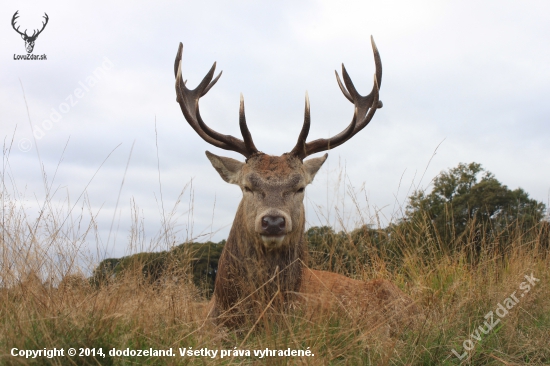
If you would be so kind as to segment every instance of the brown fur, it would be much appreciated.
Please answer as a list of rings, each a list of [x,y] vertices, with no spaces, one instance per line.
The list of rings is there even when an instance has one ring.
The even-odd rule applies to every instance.
[[[377,279],[366,282],[352,279],[332,272],[312,270],[307,268],[304,271],[302,287],[300,292],[301,300],[306,306],[306,312],[312,316],[316,316],[336,311],[351,317],[355,322],[363,320],[372,327],[387,327],[393,332],[408,325],[419,311],[417,305],[397,287],[389,281],[381,279]]]
[[[220,157],[207,153],[209,158],[224,180],[240,186],[243,191],[243,198],[238,208],[226,245],[219,261],[214,293],[209,309],[210,315],[219,323],[233,328],[257,319],[268,309],[285,310],[292,302],[306,304],[307,311],[312,312],[355,309],[359,314],[376,313],[380,319],[413,313],[417,310],[411,300],[389,281],[377,280],[367,282],[357,281],[335,273],[307,269],[307,245],[304,234],[305,226],[305,213],[303,203],[303,193],[298,190],[309,184],[327,156],[303,162],[292,154],[285,154],[279,157],[262,154],[257,154],[249,158],[245,164],[232,159]],[[267,212],[285,216],[289,229],[280,245],[270,246],[262,241],[257,224],[258,218]]]

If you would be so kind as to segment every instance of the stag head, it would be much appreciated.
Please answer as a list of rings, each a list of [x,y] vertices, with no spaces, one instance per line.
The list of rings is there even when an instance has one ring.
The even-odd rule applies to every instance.
[[[241,189],[243,194],[239,212],[243,213],[242,223],[251,238],[260,238],[256,242],[263,244],[266,249],[278,249],[282,247],[287,247],[293,237],[301,234],[305,220],[303,203],[305,188],[313,179],[315,175],[325,161],[328,155],[303,161],[293,154],[284,154],[280,156],[272,156],[265,154],[256,154],[247,159],[246,164],[233,159],[215,155],[207,151],[206,155],[220,175],[226,182],[238,185]]]
[[[306,92],[304,123],[295,146],[291,151],[280,156],[273,156],[262,153],[255,146],[247,126],[242,95],[240,100],[239,121],[242,139],[220,133],[208,127],[202,119],[199,108],[199,99],[206,94],[219,79],[222,72],[214,78],[215,63],[199,85],[193,90],[187,88],[181,74],[181,62],[183,47],[180,43],[174,66],[177,99],[186,120],[199,136],[211,145],[240,153],[246,158],[244,163],[231,158],[218,156],[206,151],[206,155],[214,167],[226,182],[238,185],[244,194],[238,210],[234,225],[246,231],[246,237],[264,249],[271,250],[283,249],[303,234],[305,219],[303,202],[305,187],[312,182],[315,175],[327,158],[328,153],[321,157],[303,160],[310,155],[337,147],[347,141],[365,127],[371,120],[377,109],[382,107],[382,103],[379,99],[379,91],[382,75],[382,69],[380,57],[374,41],[371,37],[376,69],[372,91],[368,96],[361,96],[355,88],[343,64],[342,67],[344,84],[336,71],[337,82],[344,95],[354,106],[354,113],[351,123],[340,133],[328,139],[322,139],[306,142],[310,126],[310,103]]]
[[[34,48],[35,42],[38,36],[44,29],[48,22],[49,18],[45,12],[43,17],[46,20],[42,24],[42,29],[39,30],[37,29],[34,30],[32,35],[30,37],[27,33],[27,29],[23,32],[19,32],[19,25],[16,29],[16,19],[19,18],[18,11],[16,11],[12,18],[12,26],[15,31],[20,34],[22,38],[25,42],[25,47],[28,54],[32,53]]]

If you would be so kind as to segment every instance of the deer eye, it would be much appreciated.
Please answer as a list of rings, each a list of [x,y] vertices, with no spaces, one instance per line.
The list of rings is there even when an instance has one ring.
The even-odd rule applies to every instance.
[[[305,189],[304,187],[300,188],[295,192],[298,193],[303,193]]]
[[[249,187],[245,186],[244,189],[245,192],[252,192],[252,191]]]

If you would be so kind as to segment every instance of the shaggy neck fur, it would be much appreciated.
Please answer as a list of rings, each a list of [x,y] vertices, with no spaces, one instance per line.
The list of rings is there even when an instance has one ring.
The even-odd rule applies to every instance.
[[[235,324],[242,324],[247,314],[257,316],[268,304],[277,309],[281,309],[290,303],[293,298],[293,293],[299,292],[302,282],[302,273],[307,251],[304,235],[305,221],[302,207],[302,218],[285,238],[281,248],[267,251],[258,233],[251,233],[245,229],[243,202],[241,202],[219,263],[214,292],[215,300],[215,312],[226,325]]]

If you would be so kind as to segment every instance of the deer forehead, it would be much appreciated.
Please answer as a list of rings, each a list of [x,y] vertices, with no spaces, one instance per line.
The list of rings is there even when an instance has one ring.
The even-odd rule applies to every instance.
[[[259,188],[271,186],[292,187],[305,183],[305,172],[302,161],[291,155],[274,156],[262,154],[251,158],[247,162],[243,167],[242,174],[243,172],[244,183],[248,183]]]
[[[263,176],[256,173],[252,173],[244,177],[244,184],[250,188],[255,189],[266,191],[276,191],[293,190],[301,186],[305,186],[305,179],[299,174],[294,174],[287,176],[282,177],[269,175],[267,176]]]

